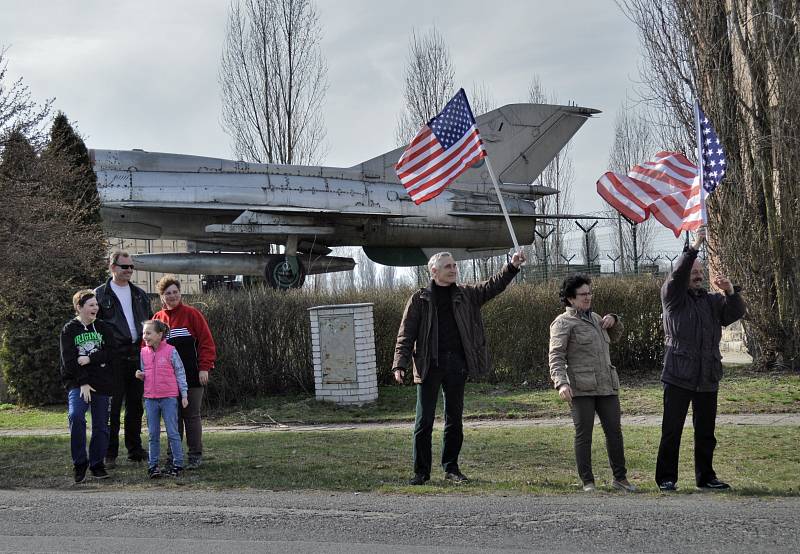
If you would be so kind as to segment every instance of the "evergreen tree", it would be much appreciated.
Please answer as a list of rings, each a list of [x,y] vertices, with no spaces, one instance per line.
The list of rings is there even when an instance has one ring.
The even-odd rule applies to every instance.
[[[105,243],[97,216],[97,192],[90,193],[87,167],[91,170],[88,155],[82,160],[73,154],[85,148],[64,117],[46,154],[39,158],[21,132],[12,132],[4,139],[0,164],[0,198],[4,198],[4,207],[0,216],[0,276],[0,368],[11,395],[22,404],[40,404],[63,400],[64,394],[60,383],[58,337],[61,327],[72,315],[71,296],[77,289],[95,285],[101,281]],[[71,132],[75,140],[67,138]]]
[[[57,190],[53,191],[73,208],[76,221],[82,224],[101,224],[101,219],[99,211],[100,204],[97,189],[97,180],[89,153],[83,140],[75,131],[64,113],[60,111],[55,118],[50,133],[50,141],[44,151],[43,158],[50,162],[71,168],[69,172],[64,175],[65,179],[53,184]]]

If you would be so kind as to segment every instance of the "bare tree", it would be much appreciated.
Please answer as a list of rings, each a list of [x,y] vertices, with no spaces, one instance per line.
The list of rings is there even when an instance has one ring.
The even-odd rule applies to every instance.
[[[454,86],[455,72],[448,48],[443,37],[434,25],[426,34],[418,34],[416,30],[412,31],[405,73],[404,106],[398,118],[395,134],[397,146],[407,145],[424,125],[441,110],[454,94]],[[414,282],[420,286],[425,286],[429,278],[426,266],[412,267]]]
[[[559,192],[555,195],[543,197],[539,202],[540,212],[546,214],[562,215],[570,212],[572,208],[572,187],[574,183],[574,167],[571,155],[571,146],[569,142],[555,157],[545,169],[536,181],[537,184],[555,189]],[[536,248],[536,256],[541,260],[546,250],[548,259],[546,263],[557,264],[562,262],[561,256],[564,252],[564,238],[571,228],[571,224],[558,218],[552,224],[546,220],[542,220],[537,224],[537,229],[541,235],[549,235],[547,247],[542,244],[542,239],[538,238],[535,244]],[[555,102],[554,94],[546,93],[538,76],[534,75],[529,86],[528,97],[529,102],[534,103],[547,104]]]
[[[397,268],[393,266],[383,266],[379,276],[378,284],[379,288],[384,289],[393,289],[397,284]]]
[[[377,268],[375,263],[369,259],[362,248],[357,248],[357,264],[355,270],[359,289],[362,290],[374,289],[377,284]]]
[[[489,86],[484,83],[473,83],[470,89],[469,102],[473,113],[476,118],[480,115],[487,113],[492,110],[497,108],[497,102]]]
[[[404,107],[398,119],[395,136],[398,146],[405,145],[418,133],[422,126],[438,113],[455,92],[454,87],[455,72],[447,45],[436,27],[432,27],[427,33],[420,35],[414,29],[409,44],[409,52],[405,72]]]
[[[219,78],[222,90],[222,126],[231,137],[234,152],[241,159],[260,163],[307,164],[319,162],[325,155],[323,144],[325,130],[321,109],[327,87],[327,67],[320,48],[321,28],[314,4],[311,0],[232,0],[228,12],[227,34],[221,61]]]
[[[653,124],[635,107],[629,104],[622,104],[619,109],[615,118],[614,141],[609,153],[609,170],[625,175],[634,166],[652,158],[656,151],[653,129]],[[634,226],[620,215],[615,209],[609,208],[606,212],[609,217],[615,218],[613,235],[614,241],[612,249],[620,259],[620,270],[623,272],[632,267],[634,258],[648,255],[652,250],[652,246],[657,230],[657,222],[650,218],[635,226],[637,251],[633,251],[633,240]]]
[[[694,144],[694,129],[690,107],[696,97],[715,126],[727,154],[726,180],[708,199],[711,269],[721,269],[744,287],[748,298],[748,319],[744,322],[751,352],[760,366],[800,366],[800,233],[800,188],[797,177],[800,167],[800,141],[797,124],[800,119],[800,5],[796,2],[776,2],[769,0],[727,0],[723,2],[704,2],[700,0],[669,0],[657,3],[642,0],[620,0],[621,8],[637,26],[646,57],[641,74],[646,100],[665,108],[666,128],[680,135],[675,143]]]
[[[8,62],[6,57],[7,47],[0,46],[0,136],[6,136],[12,129],[21,133],[36,150],[40,150],[44,145],[47,139],[46,124],[49,122],[53,98],[46,100],[41,106],[32,99],[29,88],[20,77],[11,84],[6,83]],[[2,153],[2,145],[0,145],[0,153]]]

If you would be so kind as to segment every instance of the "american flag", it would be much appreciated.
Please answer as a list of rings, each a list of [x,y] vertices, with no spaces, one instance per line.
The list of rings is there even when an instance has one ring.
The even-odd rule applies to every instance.
[[[641,223],[652,214],[658,221],[673,231],[676,237],[684,230],[694,231],[702,225],[701,192],[696,166],[681,153],[673,152],[659,152],[653,160],[634,166],[626,176],[608,171],[597,182],[597,192],[615,209],[635,223]]]
[[[476,162],[486,156],[485,150],[464,90],[460,89],[440,113],[428,122],[413,139],[401,156],[395,167],[398,177],[413,201],[418,204],[436,197],[453,181]]]
[[[727,161],[726,163],[725,153],[720,141],[709,120],[698,105],[699,115],[700,135],[702,159],[703,183],[704,189],[709,193],[713,192],[725,176]]]
[[[682,154],[675,152],[659,152],[653,160],[634,166],[626,176],[607,171],[597,182],[597,191],[610,205],[634,223],[640,223],[652,215],[665,226],[673,231],[676,237],[683,231],[695,231],[706,222],[705,199],[720,183],[726,172],[726,162],[724,150],[710,122],[698,105],[699,139],[698,150],[702,160],[702,188],[698,168]]]

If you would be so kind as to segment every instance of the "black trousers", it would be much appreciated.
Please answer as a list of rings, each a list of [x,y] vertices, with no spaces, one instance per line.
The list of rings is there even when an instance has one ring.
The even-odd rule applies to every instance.
[[[714,434],[717,409],[718,392],[697,392],[664,383],[662,431],[656,467],[656,482],[660,484],[669,481],[676,483],[678,479],[679,452],[682,433],[690,402],[693,410],[692,418],[694,430],[694,456],[696,485],[700,486],[716,478],[713,466],[713,454],[717,442]]]
[[[605,435],[607,452],[610,465],[615,480],[620,481],[626,478],[626,473],[623,438],[621,427],[621,414],[619,398],[616,394],[607,396],[579,396],[573,397],[571,405],[571,412],[575,428],[574,446],[578,473],[584,485],[594,481],[591,453],[595,412],[598,415]]]
[[[443,363],[431,368],[423,383],[417,385],[416,421],[413,436],[413,461],[415,474],[422,474],[430,476],[432,463],[432,436],[438,393],[441,386],[444,406],[444,429],[441,464],[445,472],[459,471],[458,459],[463,442],[463,426],[462,421],[466,375],[466,364],[461,356],[448,355]]]
[[[114,379],[110,411],[110,436],[107,454],[107,458],[117,458],[119,451],[119,434],[121,422],[121,412],[123,401],[125,405],[124,434],[125,445],[129,454],[136,452],[143,452],[141,434],[143,411],[143,382],[135,377],[135,373],[140,367],[138,352],[131,349],[132,355],[116,356],[113,363]]]

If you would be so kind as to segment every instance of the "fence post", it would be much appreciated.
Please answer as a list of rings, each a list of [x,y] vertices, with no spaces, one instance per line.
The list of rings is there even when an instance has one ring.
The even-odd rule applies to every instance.
[[[616,261],[620,259],[622,255],[618,255],[615,257],[611,257],[611,256],[607,254],[607,257],[611,260],[613,265],[612,272],[612,273],[616,274]]]
[[[586,272],[590,274],[590,265],[593,260],[589,258],[590,254],[589,234],[592,230],[598,223],[597,219],[591,226],[585,229],[577,219],[575,222],[578,227],[584,232],[585,238],[585,250]],[[596,261],[597,256],[593,257]]]
[[[547,244],[546,240],[553,234],[554,230],[550,229],[548,233],[544,235],[539,232],[538,230],[534,229],[535,235],[539,237],[542,241],[543,252],[544,268],[544,278],[547,279],[548,277],[548,263],[547,248]]]
[[[674,270],[674,260],[680,255],[676,255],[672,257],[668,256],[665,253],[664,257],[670,261],[670,272],[671,274]]]

